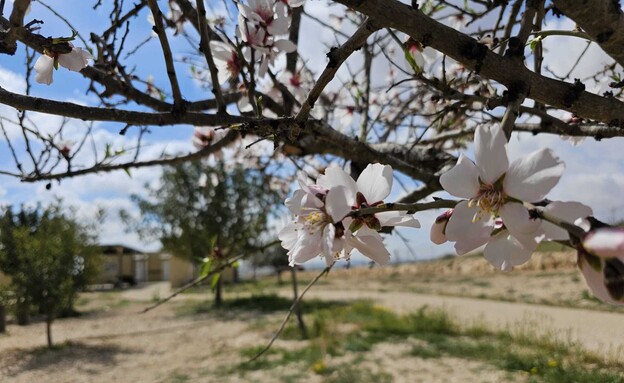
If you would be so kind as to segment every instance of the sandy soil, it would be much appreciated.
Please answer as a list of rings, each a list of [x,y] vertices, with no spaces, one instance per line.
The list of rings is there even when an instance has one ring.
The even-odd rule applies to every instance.
[[[248,312],[241,315],[215,314],[180,315],[180,310],[206,298],[205,294],[182,294],[169,303],[145,314],[137,313],[156,298],[165,296],[171,291],[166,284],[154,284],[118,293],[90,293],[82,296],[80,309],[88,313],[80,317],[56,321],[54,325],[54,341],[62,348],[50,352],[45,349],[45,330],[42,322],[24,327],[10,325],[8,335],[0,335],[0,382],[30,383],[35,382],[128,382],[137,383],[166,382],[272,382],[288,373],[301,373],[296,366],[278,366],[274,369],[251,371],[243,375],[233,371],[243,359],[240,350],[265,344],[284,313],[263,314]],[[584,286],[569,263],[558,261],[541,272],[539,263],[534,269],[515,274],[492,273],[477,260],[467,259],[460,263],[455,259],[445,263],[407,266],[369,270],[335,270],[308,294],[310,298],[337,300],[368,299],[399,312],[411,312],[425,305],[449,309],[464,324],[480,322],[492,327],[543,332],[567,339],[576,339],[589,349],[617,359],[624,344],[619,325],[624,317],[619,313],[603,311],[606,307],[584,298]],[[423,359],[407,355],[410,344],[403,342],[398,344],[380,343],[360,361],[349,354],[326,362],[337,367],[345,362],[392,376],[394,382],[505,382],[526,381],[526,376],[497,370],[488,364],[449,357]],[[566,304],[588,308],[575,308],[501,301],[482,297],[506,298],[513,300],[556,302],[566,295]],[[277,340],[275,348],[303,347],[301,342]],[[258,291],[233,288],[226,297],[249,295]],[[306,382],[322,382],[324,377],[304,370]],[[292,292],[285,286],[275,290],[288,298]]]

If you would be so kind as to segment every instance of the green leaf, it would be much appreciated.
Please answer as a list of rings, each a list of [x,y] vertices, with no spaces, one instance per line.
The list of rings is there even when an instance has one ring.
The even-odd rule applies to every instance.
[[[128,177],[132,178],[132,176],[129,168],[125,168],[123,169],[124,171],[128,176]]]
[[[404,55],[406,60],[415,73],[420,73],[422,72],[422,68],[420,68],[411,54],[410,54],[408,49],[404,47],[403,49],[404,51]]]
[[[211,271],[212,267],[213,264],[211,259],[207,258],[205,258],[205,260],[201,266],[199,276],[199,278],[203,278],[207,276]]]
[[[210,242],[211,252],[213,252],[216,245],[216,243],[218,238],[218,234],[217,236],[216,234],[211,237]]]
[[[541,42],[543,38],[540,36],[536,37],[536,38],[529,41],[530,50],[533,52],[537,46],[537,44]]]
[[[214,291],[220,278],[220,273],[216,273],[213,277],[211,283],[211,289]]]
[[[110,143],[106,143],[105,150],[105,155],[104,159],[107,159],[111,157],[111,145]]]
[[[236,268],[240,267],[240,262],[237,261],[233,263],[232,262],[231,267]]]
[[[262,96],[260,96],[256,98],[257,113],[257,117],[260,118],[263,116],[262,100],[263,100]]]

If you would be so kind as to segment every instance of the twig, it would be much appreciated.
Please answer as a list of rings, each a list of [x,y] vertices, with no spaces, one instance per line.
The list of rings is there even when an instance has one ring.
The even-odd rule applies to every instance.
[[[355,50],[360,49],[370,35],[380,28],[370,19],[363,23],[349,39],[339,48],[332,48],[328,54],[329,61],[325,69],[308,95],[295,119],[299,123],[304,122],[308,117],[315,103],[320,96],[324,89],[334,77],[340,67],[344,62]]]
[[[443,208],[453,208],[460,201],[439,199],[435,201],[423,203],[387,203],[379,206],[364,208],[351,212],[348,216],[356,217],[390,211],[405,211],[414,212],[434,209]]]
[[[138,313],[143,314],[152,310],[169,301],[186,290],[199,284],[210,277],[226,268],[231,266],[235,263],[244,258],[248,254],[242,254],[233,258],[226,263],[221,265],[215,269],[211,271],[206,275],[196,279],[180,288],[173,293],[167,297],[160,300],[154,304],[144,309]]]
[[[161,165],[172,165],[188,161],[195,160],[206,157],[215,152],[227,146],[239,137],[238,131],[231,130],[223,138],[214,144],[206,147],[196,152],[185,155],[168,158],[162,158],[153,160],[115,164],[108,165],[100,164],[87,168],[59,173],[43,174],[37,174],[29,176],[21,176],[21,182],[35,182],[43,180],[59,180],[65,178],[69,178],[91,173],[102,172],[109,172],[119,170],[126,170]]]
[[[215,64],[210,47],[210,36],[206,20],[206,13],[205,6],[203,1],[196,2],[197,8],[198,22],[200,38],[200,48],[206,59],[211,77],[212,84],[212,88],[217,104],[218,114],[226,113],[226,105],[224,101],[222,91],[218,77],[218,69]]]
[[[173,57],[164,26],[162,13],[159,8],[156,0],[149,0],[148,2],[154,18],[154,30],[157,34],[163,51],[163,57],[165,61],[167,74],[171,85],[174,102],[174,107],[182,108],[183,102],[181,91],[178,82],[177,77],[173,63]]]
[[[140,312],[141,314],[152,310],[169,301],[181,293],[199,284],[208,278],[241,260],[247,256],[252,253],[244,253],[240,255],[235,257],[234,257],[227,262],[221,265],[204,276],[197,279],[183,286],[167,297],[160,300],[154,304],[146,308]],[[256,250],[263,251],[268,248],[275,245],[281,242],[277,240],[255,249]]]
[[[306,293],[320,278],[328,273],[331,269],[335,263],[327,267],[311,281],[293,303],[290,308],[286,316],[283,320],[276,332],[265,347],[253,357],[244,363],[250,363],[256,360],[269,350],[274,342],[275,342],[285,327],[292,314],[299,304]]]

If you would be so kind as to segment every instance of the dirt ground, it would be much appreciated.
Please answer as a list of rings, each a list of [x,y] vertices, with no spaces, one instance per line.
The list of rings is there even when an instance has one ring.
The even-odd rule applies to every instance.
[[[85,314],[76,318],[58,320],[53,326],[53,336],[58,348],[49,352],[45,347],[45,328],[42,322],[23,327],[9,324],[7,335],[0,335],[0,382],[137,382],[274,382],[279,375],[283,381],[325,382],[326,377],[318,374],[292,371],[292,380],[284,379],[291,374],[287,366],[255,370],[242,374],[235,371],[246,358],[240,351],[266,344],[285,312],[260,313],[255,311],[183,314],[206,298],[206,293],[182,294],[169,303],[145,314],[138,313],[155,299],[165,297],[170,291],[167,285],[160,283],[121,292],[84,293],[78,307]],[[462,323],[482,323],[493,328],[534,329],[565,339],[578,341],[586,348],[611,359],[621,358],[624,339],[619,331],[623,315],[591,299],[573,267],[564,261],[553,264],[545,257],[542,264],[514,274],[493,273],[478,260],[468,259],[458,264],[456,259],[435,264],[408,265],[381,269],[334,270],[309,292],[309,298],[336,300],[366,299],[399,312],[411,312],[423,306],[446,308]],[[337,366],[345,363],[360,366],[396,382],[511,382],[528,380],[524,374],[510,374],[478,361],[446,357],[432,359],[409,356],[406,351],[410,344],[379,343],[360,360],[348,354],[327,362]],[[255,285],[246,284],[227,289],[226,300],[271,291],[287,297],[291,294],[287,286],[279,287],[271,279]],[[301,346],[300,341],[278,339],[274,347],[286,349]],[[300,276],[304,281],[314,274],[310,272]]]

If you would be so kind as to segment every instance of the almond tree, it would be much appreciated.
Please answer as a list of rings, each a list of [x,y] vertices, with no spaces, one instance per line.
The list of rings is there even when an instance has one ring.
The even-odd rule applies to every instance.
[[[488,260],[505,271],[525,261],[540,240],[561,240],[579,251],[579,264],[584,267],[584,240],[599,224],[584,217],[590,207],[571,212],[570,206],[546,198],[562,167],[554,152],[543,152],[532,160],[491,173],[477,157],[476,168],[456,153],[467,148],[475,135],[475,145],[484,145],[477,155],[500,160],[510,138],[522,132],[576,139],[588,137],[599,140],[624,136],[624,104],[622,100],[624,52],[624,14],[618,1],[598,0],[590,3],[567,0],[482,0],[454,1],[342,0],[315,2],[276,0],[244,0],[220,3],[184,0],[92,1],[79,15],[99,20],[98,27],[72,28],[79,21],[63,3],[53,8],[40,1],[16,0],[11,4],[0,1],[0,52],[9,60],[24,61],[25,89],[0,89],[0,102],[11,111],[0,119],[4,148],[14,160],[1,173],[28,182],[54,182],[91,173],[103,173],[198,160],[237,144],[240,149],[224,157],[229,164],[256,158],[272,181],[290,183],[296,169],[304,169],[320,193],[308,197],[316,210],[311,215],[291,210],[303,227],[320,217],[323,246],[304,250],[311,237],[290,236],[283,242],[297,261],[319,255],[329,262],[350,256],[351,247],[371,245],[369,255],[378,261],[387,259],[378,232],[384,229],[376,215],[389,211],[411,213],[423,210],[458,207],[437,223],[435,241],[452,240],[461,252],[475,244],[491,244]],[[399,202],[359,200],[351,206],[347,194],[334,187],[348,187],[370,163],[415,181]],[[579,78],[573,76],[587,49],[569,58],[570,72],[560,73],[547,66],[554,47],[579,40],[600,47],[607,60]],[[188,126],[220,128],[221,137],[205,138],[195,152],[149,150],[154,131],[180,131]],[[621,263],[611,256],[608,263],[593,262],[591,267],[615,303],[624,301]],[[58,86],[53,77],[70,76],[89,93],[88,102],[58,101],[41,90]],[[322,181],[330,164],[349,165],[351,181],[329,187]],[[445,189],[463,200],[430,201],[433,194]],[[64,24],[68,33],[49,37],[48,27]],[[101,139],[104,129],[116,129],[124,139]],[[59,116],[58,125],[38,123],[42,114]],[[554,20],[566,20],[578,27],[548,29]],[[565,237],[548,235],[549,223],[565,231]],[[543,193],[516,193],[539,184]],[[332,46],[319,47],[324,35],[331,37]],[[495,131],[496,140],[484,142],[480,139]],[[51,75],[50,65],[68,73]],[[539,183],[525,171],[539,172]],[[500,254],[511,251],[518,256],[505,257]],[[324,59],[322,68],[312,64]],[[545,173],[551,172],[549,188]]]

